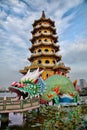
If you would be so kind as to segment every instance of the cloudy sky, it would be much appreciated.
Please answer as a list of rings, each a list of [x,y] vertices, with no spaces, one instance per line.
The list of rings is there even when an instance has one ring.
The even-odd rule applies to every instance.
[[[51,17],[50,18],[55,21],[56,28],[57,30],[57,34],[59,37],[60,52],[58,53],[62,55],[62,60],[65,64],[67,66],[71,67],[71,71],[69,75],[72,80],[82,78],[87,79],[87,0],[0,0],[0,86],[3,87],[7,87],[14,81],[19,81],[22,76],[23,75],[19,73],[19,70],[24,68],[25,66],[30,65],[29,61],[27,61],[27,58],[30,57],[30,53],[28,50],[29,47],[31,47],[31,42],[28,40],[31,38],[32,24],[33,23],[35,19],[39,19],[41,16],[42,10],[44,10],[47,18]]]

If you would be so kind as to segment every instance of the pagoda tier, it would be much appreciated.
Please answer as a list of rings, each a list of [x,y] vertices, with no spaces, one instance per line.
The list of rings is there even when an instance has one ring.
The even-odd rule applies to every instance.
[[[39,31],[44,30],[48,29],[52,32],[54,33],[52,34],[56,34],[56,28],[51,26],[52,25],[41,24],[43,25],[39,25],[35,27],[34,26],[34,30],[30,32],[33,34],[34,34],[38,31],[41,32]]]
[[[59,68],[60,70],[64,69],[62,70],[69,72],[70,68],[70,67],[63,66],[57,65],[56,67],[55,65],[53,69],[56,70]]]
[[[31,55],[28,59],[31,63],[31,65],[29,66],[27,66],[23,69],[25,70],[20,70],[20,73],[25,74],[26,74],[29,69],[32,71],[33,71],[39,67],[39,69],[44,69],[44,72],[42,73],[42,77],[44,80],[50,76],[57,73],[57,74],[61,74],[60,73],[65,75],[69,72],[70,68],[65,66],[64,64],[58,64],[61,59],[61,55],[58,55],[58,51],[60,50],[60,47],[57,42],[58,42],[58,36],[56,34],[55,22],[50,19],[51,18],[46,18],[44,11],[43,10],[41,18],[37,20],[34,21],[33,26],[33,30],[31,31],[32,35],[32,38],[30,40],[32,43],[31,49],[30,47],[29,49],[31,53]]]
[[[69,73],[70,69],[71,71],[70,67],[66,67],[62,61],[61,64],[60,62],[57,66],[56,64],[53,69],[58,73],[62,72],[63,73]]]
[[[51,58],[57,60],[55,61],[60,61],[61,60],[61,56],[58,55],[54,53],[50,53],[43,52],[39,53],[33,54],[35,53],[33,53],[30,58],[27,59],[31,62],[35,61],[36,58],[40,59],[44,57],[46,59],[50,59]]]
[[[63,62],[62,64],[62,62],[56,65],[53,64],[49,65],[44,64],[43,66],[43,64],[39,64],[36,62],[31,62],[33,63],[29,66],[27,66],[23,69],[25,70],[20,70],[20,74],[21,73],[25,75],[30,68],[32,72],[33,71],[39,67],[39,69],[42,69],[40,70],[45,69],[43,70],[47,69],[45,70],[50,70],[50,69],[54,71],[54,74],[58,74],[65,75],[68,73],[69,73],[70,69],[71,71],[70,67],[66,67],[64,64]]]
[[[34,62],[29,66],[25,66],[24,69],[25,70],[20,70],[20,74],[21,73],[25,75],[29,69],[32,71],[33,71],[38,68],[42,69],[40,70],[44,69],[41,64],[38,64]]]
[[[39,43],[36,43],[32,44],[32,47],[28,49],[33,53],[36,49],[37,46],[38,49],[43,47],[44,45],[45,49],[47,47],[48,49],[49,45],[52,49],[53,47],[52,51],[55,50],[55,52],[59,51],[59,47],[61,47],[57,44],[55,44],[50,42],[48,43],[43,42]]]
[[[48,39],[46,38],[50,39],[54,41],[54,43],[58,42],[57,38],[59,37],[49,33],[46,34],[40,33],[42,34],[37,34],[33,35],[33,38],[29,40],[33,43],[37,40],[38,37],[38,41],[39,40],[43,38]]]

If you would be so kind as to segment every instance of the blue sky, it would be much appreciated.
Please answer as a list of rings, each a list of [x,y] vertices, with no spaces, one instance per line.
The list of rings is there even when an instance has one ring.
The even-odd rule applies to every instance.
[[[47,18],[51,17],[50,18],[55,21],[56,28],[57,30],[57,34],[59,38],[59,42],[58,43],[60,46],[60,50],[59,54],[62,55],[62,60],[65,64],[67,66],[71,67],[71,70],[69,75],[72,80],[82,78],[87,79],[87,0],[0,0],[0,86],[3,87],[7,87],[14,81],[19,81],[22,76],[19,72],[19,70],[30,64],[27,58],[30,57],[30,53],[28,50],[29,47],[31,47],[31,43],[29,40],[32,36],[30,32],[32,31],[32,23],[33,23],[35,19],[39,19],[41,16],[42,10],[44,10]]]

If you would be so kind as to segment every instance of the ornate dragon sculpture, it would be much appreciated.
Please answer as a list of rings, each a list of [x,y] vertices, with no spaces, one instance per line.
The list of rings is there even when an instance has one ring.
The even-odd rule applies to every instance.
[[[30,98],[38,96],[41,97],[42,100],[48,102],[52,100],[54,100],[56,104],[67,102],[68,103],[77,102],[78,100],[79,95],[70,79],[64,76],[60,75],[54,75],[50,76],[47,80],[44,81],[40,76],[43,71],[44,70],[40,71],[39,72],[39,68],[33,72],[30,72],[30,70],[28,70],[27,74],[21,78],[22,79],[18,82],[13,82],[9,88],[9,89],[11,92],[15,92],[17,95],[16,100],[19,100],[21,97],[22,95],[23,99],[30,97],[28,98]]]

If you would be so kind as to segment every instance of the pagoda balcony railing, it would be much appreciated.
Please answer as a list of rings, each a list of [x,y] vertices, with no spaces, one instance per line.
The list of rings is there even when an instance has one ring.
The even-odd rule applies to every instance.
[[[44,42],[46,41],[42,42],[38,42],[33,44],[32,46],[45,45],[52,45],[53,44],[54,46],[54,44],[55,43],[49,42]],[[56,47],[57,46],[59,45],[55,45]]]
[[[37,25],[33,28],[38,28],[42,25]]]
[[[42,27],[49,27],[53,29],[57,29],[56,28],[51,26],[52,25],[44,24],[40,24],[42,25],[38,25],[34,27],[36,29]]]
[[[45,41],[41,41],[43,42],[40,42],[41,45],[43,43],[49,45],[53,43],[51,42]],[[38,41],[37,44],[39,43]]]
[[[51,34],[53,33],[48,32],[46,33],[38,33],[32,36],[37,37],[41,35],[47,35],[45,36],[53,35],[51,36],[56,37],[58,36]]]
[[[45,67],[53,67],[54,66],[53,62],[51,65],[51,63],[47,64],[43,63],[45,64],[41,64]]]
[[[48,56],[49,55],[60,56],[54,52],[39,52],[37,53],[32,53],[31,56],[34,57],[41,55],[47,55]]]
[[[56,28],[54,27],[53,27],[50,25],[46,24],[42,24],[42,26],[46,27],[50,27],[54,29]]]
[[[42,26],[48,27],[52,26],[48,24],[43,24],[42,22]]]
[[[37,53],[32,53],[31,56],[37,56],[43,53],[41,52]]]
[[[51,42],[37,42],[33,44],[32,43],[32,47],[42,45],[52,45],[56,47],[59,47],[59,45]]]

